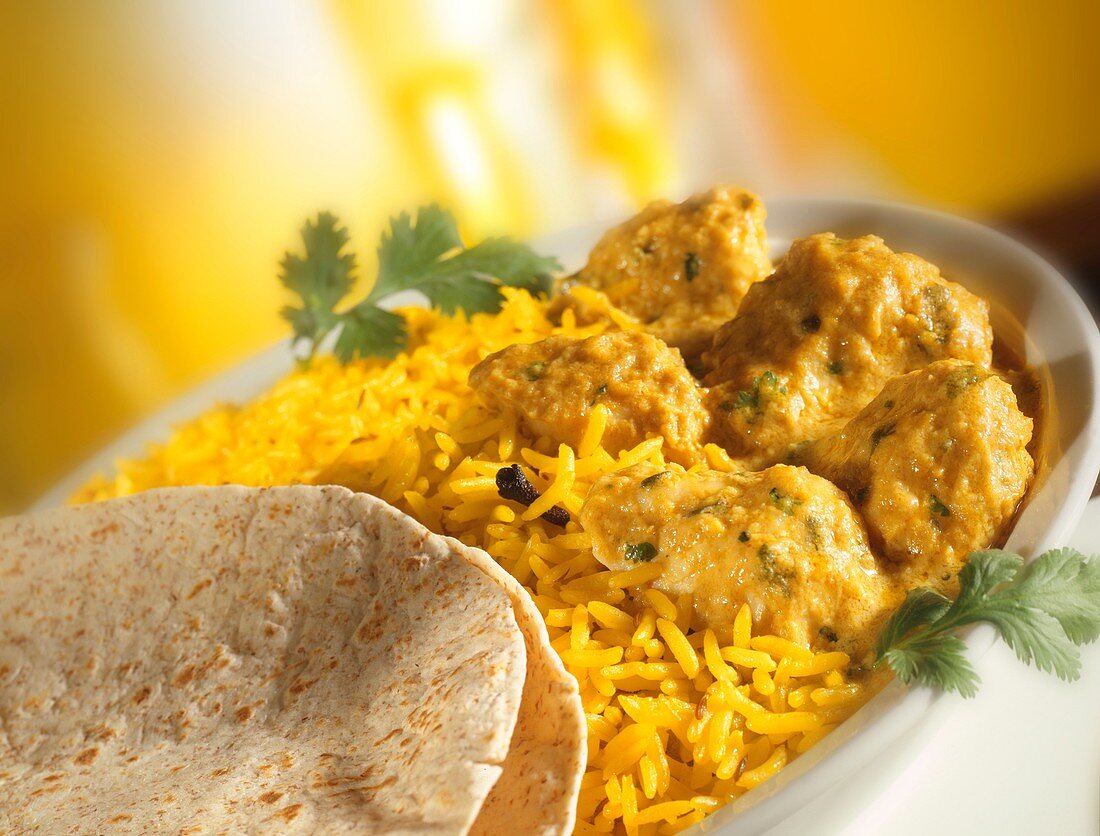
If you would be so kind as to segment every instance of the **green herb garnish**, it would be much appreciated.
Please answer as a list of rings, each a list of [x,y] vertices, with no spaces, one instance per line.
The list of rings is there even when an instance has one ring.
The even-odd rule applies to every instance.
[[[990,375],[981,371],[975,366],[969,365],[951,371],[945,379],[945,386],[948,397],[953,399],[973,385],[986,379]]]
[[[691,510],[686,516],[690,518],[703,514],[717,515],[729,510],[729,504],[725,498],[721,497],[717,497]]]
[[[300,359],[308,363],[328,335],[336,333],[335,354],[344,364],[359,356],[395,356],[407,345],[407,332],[403,315],[383,309],[380,305],[400,291],[419,291],[432,306],[449,315],[462,308],[467,314],[498,311],[503,301],[501,286],[518,287],[540,295],[549,292],[551,274],[561,269],[556,259],[540,256],[524,244],[505,238],[489,238],[472,247],[465,248],[452,215],[433,204],[418,209],[414,220],[405,212],[390,220],[389,230],[382,235],[378,249],[378,275],[365,300],[338,312],[336,307],[350,292],[355,282],[356,258],[346,250],[350,236],[333,215],[324,211],[304,225],[301,231],[305,254],[286,253],[281,262],[280,281],[300,299],[301,307],[286,306],[281,314],[293,327],[293,346],[306,343],[309,352]]]
[[[594,391],[593,396],[589,402],[590,407],[594,405],[608,392],[608,384],[604,383],[598,386]]]
[[[743,543],[750,541],[750,536],[747,531],[742,530],[739,535],[738,540]]]
[[[951,516],[951,509],[941,501],[935,494],[929,496],[929,505],[932,514],[945,518]]]
[[[657,556],[658,550],[651,542],[641,542],[636,544],[625,544],[625,559],[632,562],[650,562]]]
[[[801,320],[801,327],[804,333],[815,333],[820,329],[821,323],[820,316],[813,314]]]
[[[784,596],[790,596],[790,584],[791,574],[780,569],[773,551],[768,545],[764,543],[758,550],[757,555],[762,567],[762,574],[768,582],[778,587]]]
[[[946,344],[957,324],[957,316],[951,307],[951,292],[946,286],[933,283],[926,286],[922,291],[921,316],[925,328],[933,335],[938,343]]]
[[[821,530],[822,524],[820,519],[812,515],[808,515],[805,520],[808,535],[811,545],[816,549],[820,549],[823,543],[823,539]]]
[[[843,362],[834,360],[829,363],[827,368],[830,374],[837,375],[841,375],[844,370]]]
[[[838,635],[832,628],[826,625],[821,627],[818,632],[818,634],[829,642],[834,643],[838,641]]]
[[[1034,663],[1041,671],[1051,671],[1065,681],[1079,677],[1080,661],[1076,647],[1100,638],[1100,561],[1068,548],[1048,551],[1027,565],[1021,556],[1000,550],[973,551],[959,575],[960,593],[954,602],[926,586],[910,591],[903,603],[882,628],[876,644],[876,665],[885,662],[904,683],[914,682],[960,693],[965,697],[974,696],[980,679],[964,655],[965,644],[953,631],[968,624],[988,621],[1024,663]]]
[[[640,487],[644,489],[647,489],[653,486],[662,479],[667,476],[671,475],[671,471],[662,471],[648,476],[641,480]]]
[[[796,507],[802,504],[802,500],[780,492],[777,488],[771,487],[768,494],[770,501],[786,515],[790,516],[794,515]]]
[[[546,367],[546,363],[542,361],[536,361],[524,368],[522,372],[523,376],[527,381],[532,382],[539,380],[545,371]]]
[[[750,389],[738,391],[733,401],[727,401],[719,406],[727,412],[734,409],[745,410],[753,413],[754,418],[758,416],[768,401],[787,394],[787,387],[781,384],[775,374],[768,370],[754,378]]]

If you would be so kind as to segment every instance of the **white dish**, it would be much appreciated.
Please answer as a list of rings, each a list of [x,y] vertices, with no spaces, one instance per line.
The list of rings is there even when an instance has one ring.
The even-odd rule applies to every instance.
[[[1021,245],[978,224],[932,211],[877,202],[811,199],[770,201],[767,224],[775,253],[780,255],[793,238],[829,230],[847,238],[870,233],[881,236],[891,248],[916,253],[939,265],[945,275],[994,302],[993,321],[997,334],[1039,371],[1050,403],[1040,442],[1047,464],[1005,547],[1030,556],[1066,541],[1083,513],[1100,466],[1100,333],[1078,295],[1053,268]],[[794,761],[780,775],[705,820],[695,831],[740,836],[765,830],[855,772],[928,721],[942,696],[926,688],[905,688],[894,682],[807,754]],[[35,508],[59,505],[93,474],[109,470],[116,458],[139,456],[147,442],[165,438],[173,425],[194,416],[220,401],[244,401],[261,393],[292,367],[287,343],[282,343],[202,386],[130,432],[43,497]],[[594,224],[545,238],[538,243],[540,250],[557,254],[569,269],[578,266],[606,224]],[[972,662],[989,649],[995,638],[992,628],[973,629],[967,640]]]

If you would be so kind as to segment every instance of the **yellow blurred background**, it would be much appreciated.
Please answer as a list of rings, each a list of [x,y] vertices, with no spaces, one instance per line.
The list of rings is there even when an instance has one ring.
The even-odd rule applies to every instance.
[[[631,209],[653,196],[676,195],[720,179],[741,183],[769,197],[800,193],[885,196],[992,218],[1017,213],[1100,179],[1100,119],[1094,101],[1100,76],[1100,5],[1090,2],[756,3],[547,0],[469,2],[314,0],[0,3],[0,331],[0,510],[20,509],[96,447],[198,381],[285,335],[275,264],[306,215],[328,207],[346,222],[365,261],[387,216],[431,197],[453,208],[470,236],[499,231],[530,235]]]

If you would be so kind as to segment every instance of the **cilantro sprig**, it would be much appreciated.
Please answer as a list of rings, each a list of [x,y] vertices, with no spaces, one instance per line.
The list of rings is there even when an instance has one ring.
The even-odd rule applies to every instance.
[[[1050,550],[1028,564],[1018,555],[997,549],[973,552],[959,575],[960,591],[954,602],[928,587],[915,588],[881,629],[876,646],[876,664],[886,663],[903,682],[924,684],[970,697],[976,693],[980,678],[964,655],[965,644],[953,631],[974,622],[990,622],[1022,661],[1067,680],[1077,679],[1081,668],[1077,647],[1100,638],[1100,559],[1089,559],[1070,548]]]
[[[322,212],[302,226],[303,253],[286,253],[281,262],[280,281],[299,298],[301,304],[284,308],[281,315],[292,325],[294,347],[306,344],[305,362],[312,358],[328,335],[336,334],[334,352],[343,363],[366,356],[394,357],[407,346],[407,327],[401,314],[382,308],[382,304],[400,291],[419,291],[432,306],[449,315],[460,309],[468,314],[499,311],[502,301],[501,286],[518,287],[539,295],[549,292],[551,275],[561,269],[556,259],[539,255],[526,245],[508,238],[491,238],[465,248],[453,216],[435,204],[418,208],[415,218],[404,212],[390,220],[389,229],[383,233],[377,250],[378,274],[365,299],[343,310],[336,310],[355,285],[357,265],[354,254],[348,251],[349,234],[332,213]]]

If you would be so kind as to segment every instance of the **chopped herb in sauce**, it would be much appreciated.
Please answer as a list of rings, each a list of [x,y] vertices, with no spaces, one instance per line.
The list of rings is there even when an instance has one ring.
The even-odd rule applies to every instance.
[[[818,632],[821,637],[832,643],[838,642],[838,635],[832,628],[826,625],[821,627]]]
[[[768,494],[770,501],[786,515],[790,516],[794,515],[796,507],[802,504],[802,500],[780,492],[777,488],[772,487]]]
[[[830,374],[837,375],[843,375],[844,367],[842,362],[834,360],[829,363],[827,368]]]
[[[821,530],[821,520],[815,516],[811,515],[806,517],[805,522],[809,539],[812,546],[816,549],[820,549],[823,541]]]
[[[608,384],[605,383],[598,386],[594,391],[593,396],[589,402],[590,406],[598,402],[608,391]]]
[[[948,397],[953,399],[971,386],[986,379],[989,375],[982,372],[973,364],[951,371],[944,380]]]
[[[805,334],[815,333],[820,329],[821,323],[820,317],[816,314],[812,314],[801,321],[801,328]]]
[[[525,506],[530,506],[541,495],[528,479],[519,464],[499,468],[496,475],[496,484],[499,496],[503,499],[517,502]],[[541,519],[554,525],[565,527],[570,519],[568,511],[560,506],[554,506],[541,515]]]
[[[701,261],[696,253],[691,252],[686,254],[684,265],[684,274],[687,282],[692,282],[699,274],[701,267]]]
[[[873,452],[881,442],[885,438],[894,434],[896,427],[896,422],[891,422],[877,427],[873,432],[871,438],[871,451]]]
[[[757,419],[768,401],[776,399],[787,394],[787,387],[781,384],[775,374],[769,370],[754,378],[751,389],[738,391],[734,401],[726,401],[720,404],[720,408],[728,412],[734,409],[743,410],[753,413],[750,422]]]
[[[790,574],[781,570],[778,565],[774,553],[768,545],[764,544],[758,550],[757,555],[762,567],[762,574],[768,582],[778,587],[785,596],[790,596]]]
[[[750,536],[747,531],[741,531],[737,539],[741,542],[747,542],[750,540]]]
[[[935,494],[929,496],[929,503],[932,514],[945,518],[951,516],[951,511],[949,507],[940,500]]]
[[[883,407],[888,410],[894,407],[894,402],[892,399],[888,399],[883,403]]]
[[[524,368],[522,373],[525,379],[531,382],[539,380],[545,371],[546,363],[542,361],[537,361]]]
[[[663,478],[671,475],[671,471],[662,471],[646,477],[640,482],[640,488],[647,489],[654,486]]]
[[[940,344],[946,344],[957,324],[957,314],[950,308],[951,295],[950,291],[946,286],[933,283],[925,287],[922,293],[921,315],[922,323]]]
[[[686,516],[690,518],[703,514],[717,515],[729,510],[729,504],[723,497],[717,497],[697,507],[689,512]]]
[[[650,542],[641,542],[636,544],[625,544],[624,550],[625,554],[625,559],[631,562],[650,562],[657,556],[658,552],[657,548]]]

